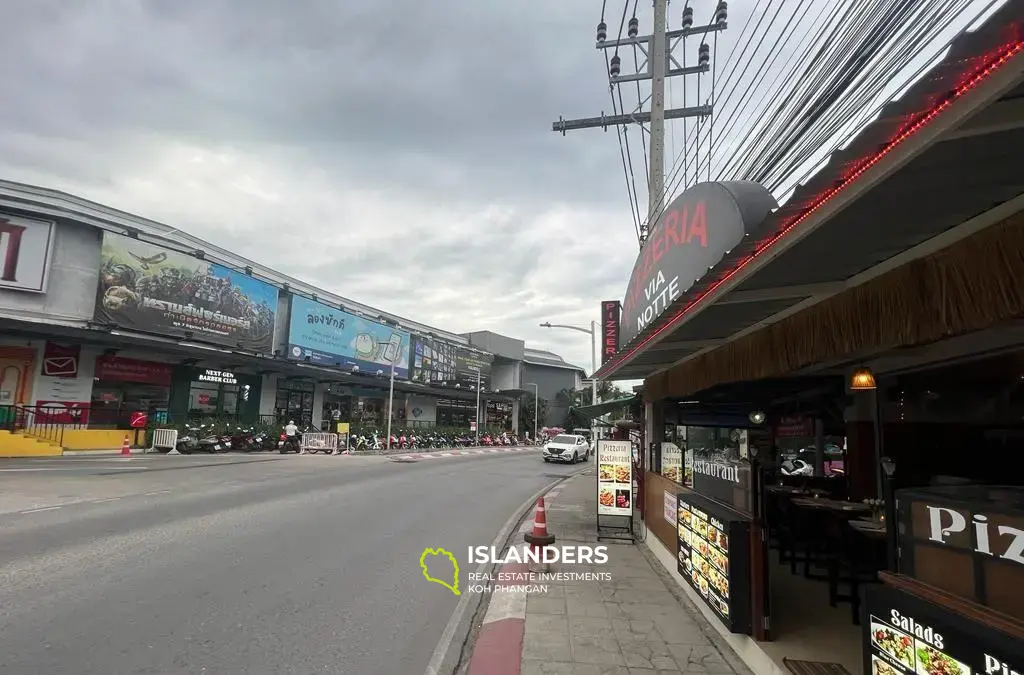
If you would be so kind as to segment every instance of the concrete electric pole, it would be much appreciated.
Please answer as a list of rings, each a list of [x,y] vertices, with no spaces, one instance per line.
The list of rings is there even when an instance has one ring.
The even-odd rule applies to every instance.
[[[630,20],[626,38],[607,41],[607,24],[602,20],[597,29],[597,50],[615,49],[615,55],[610,59],[609,80],[611,88],[626,82],[651,81],[650,111],[646,113],[639,109],[631,113],[607,116],[602,112],[600,117],[566,120],[560,117],[552,126],[553,131],[560,132],[564,135],[566,131],[599,127],[606,131],[611,126],[648,123],[650,139],[649,160],[649,207],[647,221],[640,227],[640,244],[642,248],[652,226],[659,216],[665,195],[664,172],[665,120],[710,116],[713,108],[708,104],[665,110],[665,81],[667,77],[704,73],[710,71],[710,50],[704,41],[699,48],[697,65],[684,67],[673,57],[673,50],[684,37],[704,34],[727,29],[727,2],[719,0],[712,23],[702,26],[693,26],[693,8],[688,5],[683,10],[682,29],[668,31],[668,0],[653,0],[653,23],[651,35],[639,36],[636,17]],[[647,57],[636,73],[622,74],[618,47],[637,47]]]

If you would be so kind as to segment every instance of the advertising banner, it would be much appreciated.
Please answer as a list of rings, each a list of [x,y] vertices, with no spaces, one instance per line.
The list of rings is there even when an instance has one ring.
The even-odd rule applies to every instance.
[[[410,333],[357,316],[304,297],[292,295],[288,342],[288,357],[297,360],[307,360],[311,363],[339,367],[358,366],[361,372],[372,374],[382,370],[387,376],[394,361],[396,378],[408,378],[409,367]]]
[[[973,620],[957,611],[939,605],[909,593],[879,585],[869,585],[864,588],[865,598],[864,613],[867,618],[863,623],[864,672],[877,675],[928,674],[991,675],[1009,675],[1024,672],[1024,650],[1020,639]]]
[[[674,443],[668,442],[661,443],[662,462],[661,475],[666,478],[680,484],[684,484],[683,450]]]
[[[192,339],[260,353],[271,353],[278,294],[276,287],[220,265],[106,231],[103,236],[100,276],[95,313],[95,320],[145,332],[179,335],[186,330],[193,334]]]
[[[43,221],[5,214],[0,214],[0,288],[41,293],[46,291],[54,243],[54,224],[49,221]]]
[[[598,515],[619,516],[632,517],[632,445],[630,441],[598,439],[598,474],[597,478],[598,502]]]
[[[493,359],[492,355],[474,351],[463,347],[458,347],[456,351],[456,381],[463,386],[475,387],[477,383],[478,373],[481,386],[488,387]]]
[[[456,381],[456,358],[457,346],[449,342],[413,334],[412,339],[412,348],[409,380],[426,384],[435,384],[448,383],[452,387]]]
[[[601,306],[601,343],[602,365],[615,355],[619,347],[621,303],[616,301],[602,301]]]

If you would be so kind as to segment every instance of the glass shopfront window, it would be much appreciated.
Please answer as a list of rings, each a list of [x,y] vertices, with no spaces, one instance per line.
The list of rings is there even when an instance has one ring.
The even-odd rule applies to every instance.
[[[735,428],[674,425],[666,425],[664,437],[660,450],[660,462],[653,464],[657,469],[656,473],[685,487],[693,487],[693,463],[695,458],[706,460],[735,461],[749,458],[748,430]]]
[[[215,417],[236,418],[240,412],[240,404],[251,385],[241,385],[235,375],[229,371],[206,369],[195,370],[190,384],[188,410],[191,417]]]
[[[456,399],[438,399],[436,417],[438,426],[461,428],[469,429],[470,425],[477,419],[476,413],[475,402]]]
[[[279,421],[293,420],[301,426],[312,425],[314,385],[311,381],[295,380],[283,380],[278,382],[275,404],[275,412]]]

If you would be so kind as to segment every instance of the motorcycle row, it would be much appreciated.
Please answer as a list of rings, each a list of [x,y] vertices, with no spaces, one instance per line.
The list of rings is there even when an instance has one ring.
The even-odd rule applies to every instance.
[[[301,451],[303,433],[321,433],[319,429],[308,425],[289,438],[282,428],[278,433],[240,425],[186,424],[179,432],[176,448],[180,454],[238,452],[265,452],[277,450],[281,454]],[[534,443],[526,443],[513,434],[497,434],[485,433],[478,438],[472,433],[444,433],[433,430],[404,430],[391,435],[390,449],[427,449],[483,446],[521,446]],[[381,451],[388,447],[386,435],[372,428],[348,435],[347,442],[344,435],[339,435],[339,448],[319,447],[310,443],[307,452],[360,451]]]

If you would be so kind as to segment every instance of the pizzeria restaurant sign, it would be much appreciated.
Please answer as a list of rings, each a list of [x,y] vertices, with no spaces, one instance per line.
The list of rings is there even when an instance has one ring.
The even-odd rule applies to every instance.
[[[697,183],[670,203],[654,226],[636,261],[623,302],[619,344],[626,346],[640,333],[664,315],[676,300],[730,251],[778,205],[771,193],[759,184],[747,181]]]

